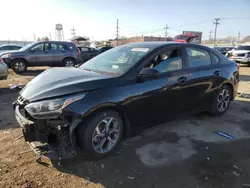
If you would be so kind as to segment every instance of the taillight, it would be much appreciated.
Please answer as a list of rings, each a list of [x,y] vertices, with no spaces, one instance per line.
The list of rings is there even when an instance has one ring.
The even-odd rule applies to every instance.
[[[81,53],[80,49],[78,48],[77,47],[78,51],[78,55],[82,54]]]
[[[0,64],[5,62],[3,60],[0,56]]]

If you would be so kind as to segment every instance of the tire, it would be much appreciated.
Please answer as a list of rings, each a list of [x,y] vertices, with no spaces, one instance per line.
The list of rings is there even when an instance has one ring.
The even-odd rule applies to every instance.
[[[92,116],[85,122],[81,124],[77,131],[77,142],[80,148],[87,154],[90,159],[99,159],[107,156],[111,154],[116,148],[119,144],[122,138],[123,134],[123,122],[120,116],[117,112],[110,110],[106,110],[101,112],[98,112]],[[107,130],[106,125],[110,128]]]
[[[71,58],[65,58],[63,61],[63,66],[66,67],[75,67],[75,63],[76,65],[75,61],[76,63],[75,59]]]
[[[219,116],[224,114],[228,109],[230,105],[233,93],[232,89],[228,86],[227,85],[223,85],[217,92],[213,101],[212,106],[210,112],[211,114]]]
[[[13,60],[13,62],[11,64],[11,68],[12,68],[14,72],[18,74],[19,73],[23,73],[27,71],[27,64],[24,60],[20,59],[15,59],[17,60]]]

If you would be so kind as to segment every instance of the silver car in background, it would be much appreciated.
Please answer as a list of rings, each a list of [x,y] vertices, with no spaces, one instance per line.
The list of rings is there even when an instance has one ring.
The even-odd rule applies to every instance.
[[[1,57],[0,60],[0,80],[5,79],[7,79],[8,75],[8,67],[4,62]]]

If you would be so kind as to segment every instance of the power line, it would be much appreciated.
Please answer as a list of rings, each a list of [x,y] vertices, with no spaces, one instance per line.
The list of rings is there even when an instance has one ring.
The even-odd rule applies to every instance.
[[[71,33],[73,37],[74,37],[76,33],[76,29],[73,27],[72,26]]]
[[[239,30],[238,35],[238,40],[237,38],[238,44],[240,40],[240,36],[241,34]]]
[[[117,18],[116,27],[116,37],[117,45],[118,47],[118,43],[119,33],[119,23]]]
[[[165,29],[165,36],[167,39],[168,35],[168,30],[169,28],[167,24],[166,25],[163,29]]]
[[[215,24],[214,39],[214,46],[216,46],[216,38],[217,30],[217,26],[219,23],[220,18],[215,18],[215,22],[212,24]]]
[[[209,36],[209,41],[212,41],[212,33],[213,33],[210,29]]]

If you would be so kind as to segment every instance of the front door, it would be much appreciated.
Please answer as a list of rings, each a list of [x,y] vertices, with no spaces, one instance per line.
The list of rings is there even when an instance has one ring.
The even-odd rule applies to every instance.
[[[32,48],[31,49],[29,53],[29,58],[31,63],[30,66],[51,66],[52,64],[52,53],[49,47],[50,44],[48,43],[40,43],[38,44]]]
[[[127,112],[134,125],[141,126],[146,125],[164,120],[173,116],[183,111],[184,105],[188,105],[189,101],[186,96],[187,86],[190,76],[189,72],[185,68],[185,60],[182,55],[184,50],[181,48],[167,48],[160,51],[145,67],[153,68],[159,71],[160,76],[154,79],[142,82],[138,82],[131,87],[133,94],[129,107],[131,108]]]

